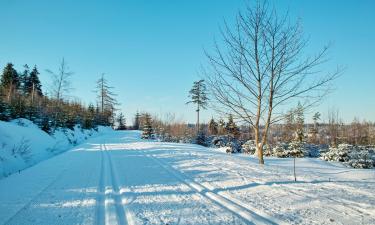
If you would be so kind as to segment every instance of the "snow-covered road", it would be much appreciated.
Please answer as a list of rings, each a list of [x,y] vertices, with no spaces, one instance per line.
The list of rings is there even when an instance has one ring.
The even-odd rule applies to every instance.
[[[375,177],[374,170],[355,170],[314,159],[298,159],[298,183],[292,180],[291,159],[269,159],[265,168],[260,167],[252,157],[227,155],[213,150],[194,145],[152,142],[144,142],[139,139],[139,132],[126,131],[110,133],[94,139],[67,152],[7,178],[0,180],[0,224],[181,224],[345,224],[375,224],[375,195],[374,191]]]

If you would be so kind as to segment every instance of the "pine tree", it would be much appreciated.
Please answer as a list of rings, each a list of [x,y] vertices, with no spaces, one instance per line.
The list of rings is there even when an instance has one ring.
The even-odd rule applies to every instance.
[[[19,77],[20,83],[20,89],[22,94],[25,95],[27,94],[26,88],[26,84],[29,74],[29,68],[27,64],[24,65],[24,70],[22,74],[21,73]]]
[[[303,106],[299,103],[298,102],[297,108],[295,110],[296,118],[295,116],[296,122],[296,132],[298,141],[302,142],[304,137],[304,110]]]
[[[284,117],[285,123],[283,134],[283,140],[289,142],[293,140],[293,136],[295,132],[296,128],[295,127],[295,111],[293,108],[286,113]]]
[[[225,121],[222,119],[220,119],[218,123],[218,134],[221,135],[225,134],[226,126]]]
[[[35,65],[33,69],[30,73],[29,76],[26,77],[25,88],[24,86],[25,93],[26,93],[31,96],[32,100],[33,98],[34,100],[35,96],[43,96],[40,80],[38,75],[40,74],[36,66]]]
[[[233,116],[230,114],[228,118],[228,121],[226,125],[226,130],[229,135],[233,138],[238,138],[240,133],[239,134],[239,129],[235,123],[233,119]]]
[[[19,76],[17,72],[14,68],[12,63],[8,63],[5,67],[3,71],[3,73],[1,77],[1,81],[0,86],[2,90],[7,97],[8,102],[12,101],[11,100],[11,98],[14,92],[19,89],[20,83]]]
[[[135,114],[133,129],[135,130],[139,130],[140,128],[140,118],[141,116],[139,112],[137,110],[136,116]]]
[[[196,144],[203,146],[207,146],[207,140],[205,132],[201,129],[198,134],[195,141],[196,141]]]
[[[147,113],[144,116],[143,129],[142,138],[145,139],[152,139],[153,137],[154,131],[153,131],[151,115]]]
[[[119,130],[126,130],[126,127],[125,118],[123,114],[124,113],[120,113],[117,118],[118,127],[116,128]]]
[[[0,98],[0,120],[3,121],[7,121],[11,118],[9,106],[7,103],[3,102],[2,98]]]
[[[83,120],[83,126],[82,124],[83,129],[91,129],[95,127],[95,108],[93,104],[89,104],[89,105],[86,112],[85,113]]]
[[[189,92],[189,96],[191,99],[191,101],[188,101],[186,104],[192,103],[197,105],[197,110],[196,108],[197,116],[197,135],[200,130],[199,127],[200,122],[199,121],[199,114],[201,109],[206,109],[206,108],[208,104],[207,89],[203,79],[198,81],[194,82],[192,89]]]
[[[217,135],[218,133],[218,123],[212,118],[209,123],[208,128],[211,135]]]

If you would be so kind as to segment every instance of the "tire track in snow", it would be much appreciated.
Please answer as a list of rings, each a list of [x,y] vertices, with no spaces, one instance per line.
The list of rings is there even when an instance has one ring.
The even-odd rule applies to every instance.
[[[144,151],[143,151],[146,157],[150,158],[164,169],[170,174],[194,190],[202,196],[213,202],[219,206],[230,211],[238,216],[243,219],[250,224],[280,224],[279,220],[276,222],[268,218],[259,215],[246,207],[242,204],[236,199],[232,199],[227,196],[225,197],[215,193],[210,190],[202,184],[198,183],[187,177],[180,172],[169,165],[163,161],[162,161],[153,155],[148,154]]]
[[[113,203],[115,207],[117,224],[121,225],[130,224],[128,225],[133,225],[134,223],[133,217],[127,208],[125,207],[126,199],[121,192],[119,187],[117,178],[117,174],[113,165],[112,159],[106,145],[104,143],[103,146],[103,151],[105,154],[107,159],[107,163],[110,171],[109,172],[111,189],[113,194],[113,198],[114,202]],[[107,220],[106,218],[106,223],[109,224],[113,224],[113,221]],[[108,219],[109,217],[110,219],[110,215],[106,214]]]

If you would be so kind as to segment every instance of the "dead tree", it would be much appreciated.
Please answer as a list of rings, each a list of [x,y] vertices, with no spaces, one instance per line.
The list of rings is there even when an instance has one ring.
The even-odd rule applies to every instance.
[[[59,121],[61,120],[60,116],[61,112],[61,104],[66,96],[68,92],[72,90],[70,79],[73,74],[73,72],[69,71],[69,68],[64,58],[63,58],[58,69],[57,73],[50,70],[46,70],[52,77],[52,83],[51,88],[52,96],[55,100],[54,119],[54,125],[53,129],[55,130],[57,126]]]
[[[324,47],[317,55],[304,57],[304,51],[308,42],[303,36],[302,30],[299,22],[291,23],[287,15],[281,17],[265,3],[258,3],[254,6],[248,6],[245,11],[239,13],[233,27],[226,23],[221,33],[223,38],[222,44],[215,41],[214,51],[210,53],[206,52],[209,63],[203,70],[209,88],[213,97],[215,108],[219,113],[232,114],[238,119],[249,124],[253,130],[260,164],[264,164],[263,153],[263,147],[266,143],[271,124],[279,121],[283,118],[280,106],[301,101],[305,108],[318,102],[330,89],[332,83],[342,70],[338,68],[332,73],[324,73],[320,71],[320,67],[326,60],[328,46]]]

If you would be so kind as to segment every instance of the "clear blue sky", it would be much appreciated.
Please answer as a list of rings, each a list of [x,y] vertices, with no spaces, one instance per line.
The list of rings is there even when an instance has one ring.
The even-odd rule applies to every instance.
[[[196,121],[194,107],[183,104],[187,101],[188,91],[193,81],[198,79],[197,71],[200,65],[205,63],[203,48],[210,50],[214,37],[219,37],[219,28],[224,19],[231,22],[239,9],[246,5],[244,0],[115,0],[110,1],[80,0],[53,1],[49,0],[0,0],[0,65],[2,69],[7,62],[13,62],[20,71],[23,64],[37,65],[41,72],[41,79],[45,91],[50,81],[45,69],[56,70],[60,60],[64,56],[74,74],[72,81],[75,90],[70,94],[81,99],[86,103],[95,102],[94,86],[101,73],[105,73],[106,77],[115,88],[123,111],[129,120],[137,110],[145,110],[154,113],[174,112],[177,117],[192,122]],[[314,0],[278,0],[276,4],[277,8],[283,11],[289,8],[291,17],[302,19],[305,34],[310,37],[310,50],[317,50],[330,41],[334,43],[330,56],[332,60],[328,64],[333,69],[337,64],[348,66],[346,71],[336,84],[336,91],[327,98],[316,110],[322,112],[324,116],[330,107],[338,108],[343,119],[350,121],[356,116],[362,119],[375,120],[375,0]],[[202,117],[207,121],[214,113],[207,110]]]

